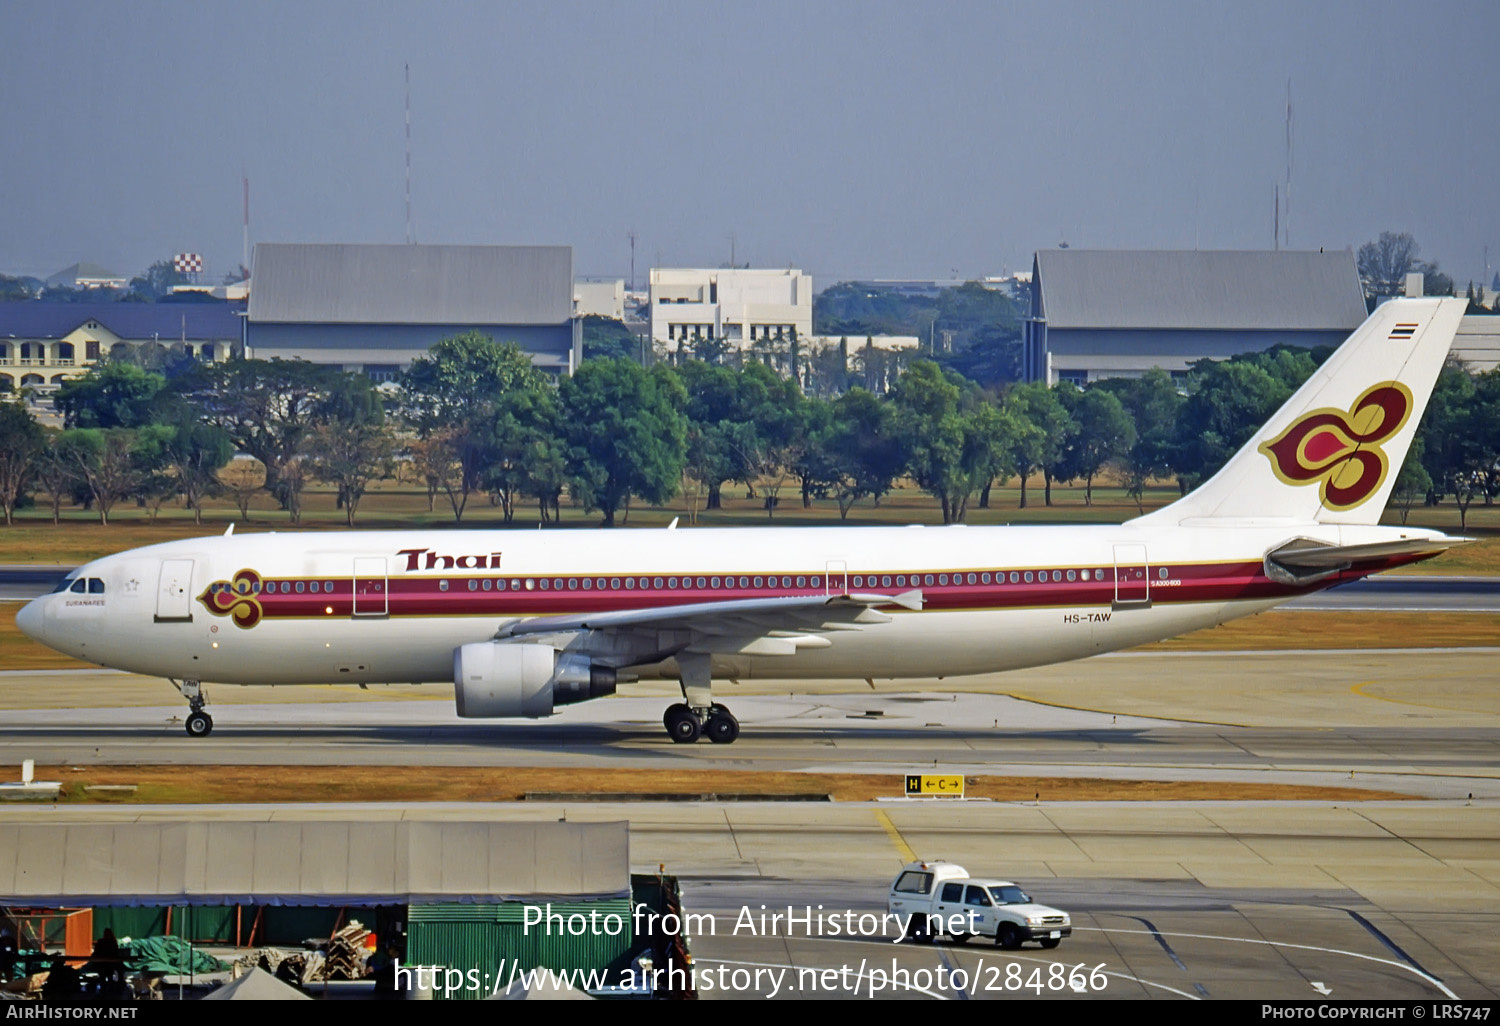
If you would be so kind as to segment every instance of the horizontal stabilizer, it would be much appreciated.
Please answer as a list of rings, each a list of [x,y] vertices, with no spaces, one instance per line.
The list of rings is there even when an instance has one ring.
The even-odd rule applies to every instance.
[[[1289,543],[1271,552],[1267,558],[1285,566],[1311,570],[1344,568],[1358,561],[1407,555],[1433,555],[1475,539],[1461,537],[1437,537],[1404,539],[1388,542],[1344,546],[1315,543],[1305,540]]]

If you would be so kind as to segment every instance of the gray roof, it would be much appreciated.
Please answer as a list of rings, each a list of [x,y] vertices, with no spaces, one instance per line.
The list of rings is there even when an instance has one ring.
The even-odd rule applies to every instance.
[[[206,904],[353,905],[450,902],[485,903],[532,899],[591,900],[629,896],[628,823],[509,822],[207,822],[99,824],[14,824],[0,832],[0,905],[125,905]]]
[[[1243,251],[1119,251],[1062,249],[1036,251],[1033,314],[1045,318],[1049,327],[1094,329],[1323,330],[1353,331],[1367,316],[1353,255],[1347,252]]]
[[[46,279],[46,283],[72,286],[77,280],[111,280],[124,279],[129,276],[118,274],[94,263],[80,262],[63,269]]]
[[[572,315],[573,274],[571,246],[450,246],[323,244],[257,244],[254,251],[249,316],[252,322],[509,325],[566,323]]]

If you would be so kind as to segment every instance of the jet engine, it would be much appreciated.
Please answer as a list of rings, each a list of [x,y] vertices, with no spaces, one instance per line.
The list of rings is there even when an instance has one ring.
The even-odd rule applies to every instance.
[[[617,683],[616,671],[575,653],[561,653],[546,645],[525,643],[487,642],[464,645],[453,651],[456,713],[463,718],[527,717],[540,719],[551,715],[555,707],[613,694]]]

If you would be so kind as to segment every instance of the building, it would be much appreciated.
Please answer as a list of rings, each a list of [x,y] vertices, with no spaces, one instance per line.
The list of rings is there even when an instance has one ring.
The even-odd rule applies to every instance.
[[[653,344],[673,354],[685,343],[718,340],[740,349],[753,349],[756,343],[805,337],[812,333],[812,277],[798,270],[737,269],[652,269],[650,273],[650,324]]]
[[[605,281],[582,281],[575,283],[574,292],[575,310],[578,317],[594,316],[623,321],[625,317],[626,294],[625,283],[623,278]]]
[[[1110,377],[1135,377],[1156,366],[1182,377],[1193,362],[1206,358],[1219,359],[1284,344],[1306,347],[1338,346],[1368,315],[1353,255],[1349,252],[1237,251],[1113,251],[1058,249],[1037,251],[1034,259],[1030,315],[1024,326],[1023,375],[1031,381],[1084,383]]]
[[[628,823],[429,821],[368,818],[357,820],[251,822],[226,819],[142,823],[16,823],[0,833],[0,927],[12,927],[20,909],[31,923],[53,921],[33,934],[82,960],[106,927],[121,937],[175,936],[223,947],[300,946],[305,937],[324,937],[356,918],[388,945],[404,935],[404,963],[459,969],[462,989],[431,994],[432,985],[407,979],[428,996],[476,999],[495,989],[489,973],[514,963],[520,972],[542,966],[559,971],[611,970],[614,977],[641,953],[661,959],[663,939],[646,919],[638,931],[632,911],[639,900],[658,916],[679,899],[671,877],[631,877]],[[577,932],[535,926],[539,909],[610,925]]]
[[[581,357],[581,336],[575,315],[572,247],[562,246],[455,246],[308,244],[259,244],[255,246],[246,335],[247,351],[251,357],[299,359],[361,371],[378,380],[388,380],[439,341],[471,330],[522,346],[539,368],[569,373]]]
[[[242,346],[243,306],[219,302],[149,303],[122,302],[70,303],[26,302],[0,303],[0,384],[13,388],[28,387],[43,395],[55,389],[63,380],[80,375],[101,358],[134,347],[161,345],[201,361],[225,361]]]
[[[129,286],[129,277],[117,274],[93,263],[81,262],[70,266],[47,278],[45,284],[49,287],[57,287],[75,289],[123,289]]]

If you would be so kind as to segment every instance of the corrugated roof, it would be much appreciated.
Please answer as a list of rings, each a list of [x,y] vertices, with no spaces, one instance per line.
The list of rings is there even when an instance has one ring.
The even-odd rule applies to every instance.
[[[129,276],[116,273],[94,263],[80,262],[69,266],[46,279],[46,283],[72,286],[77,280],[112,280],[125,279]]]
[[[446,902],[489,903],[540,898],[583,900],[629,896],[628,823],[488,822],[207,822],[51,825],[15,824],[0,832],[0,905],[109,905],[220,904],[337,905]]]
[[[255,247],[249,313],[252,322],[516,325],[565,323],[572,315],[573,272],[571,246],[459,246],[315,244],[259,244]]]
[[[1347,252],[1245,251],[1119,251],[1062,249],[1036,251],[1036,287],[1040,288],[1041,313],[1050,329],[1085,328],[1091,329],[1330,330],[1353,331],[1367,316],[1353,255]]]
[[[166,343],[184,337],[190,340],[238,340],[241,335],[241,319],[237,311],[243,311],[243,305],[223,302],[141,303],[133,302],[53,303],[40,301],[0,302],[0,338],[31,339],[54,339],[64,337],[89,321],[95,321],[121,338],[136,341],[159,339]]]

